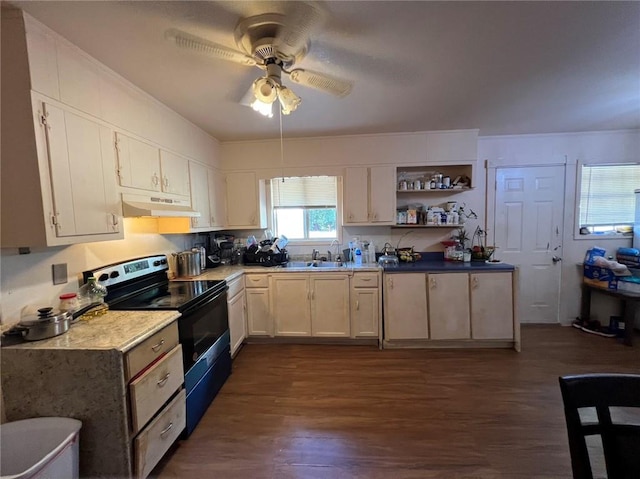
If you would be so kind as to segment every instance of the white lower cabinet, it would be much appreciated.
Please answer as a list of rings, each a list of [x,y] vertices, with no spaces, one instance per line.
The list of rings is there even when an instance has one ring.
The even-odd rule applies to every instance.
[[[366,273],[354,273],[351,284],[350,298],[351,306],[351,337],[379,337],[380,309],[379,273]]]
[[[272,302],[272,309],[276,336],[350,337],[349,297],[349,276],[345,274],[321,273],[312,274],[290,273],[282,273],[272,275],[270,286]]]
[[[238,350],[242,344],[246,336],[247,330],[245,294],[244,280],[241,276],[229,282],[228,299],[228,313],[231,348],[231,357],[235,356]]]
[[[269,275],[265,274],[245,274],[245,289],[247,312],[247,332],[248,336],[273,336],[273,324],[270,305]]]
[[[473,339],[514,339],[514,309],[512,291],[512,272],[500,272],[498,273],[470,273],[471,309],[471,334]],[[500,295],[497,300],[496,293]]]
[[[467,273],[431,273],[427,275],[428,288],[429,318],[431,339],[436,340],[459,339],[470,339],[470,333],[469,281]]]
[[[519,337],[514,322],[513,273],[509,271],[502,272],[411,273],[384,274],[384,299],[384,340],[425,340],[424,345],[428,347],[428,343],[437,344],[437,341],[459,341],[472,344],[474,340],[484,340],[519,347]],[[498,293],[500,300],[495,300]]]
[[[311,313],[309,305],[310,295],[309,284],[311,283],[307,274],[286,273],[272,275],[270,286],[274,324],[274,336],[311,336]]]
[[[422,273],[401,273],[399,274],[386,274],[384,288],[384,327],[385,339],[393,340],[400,339],[429,339],[429,328],[426,287],[426,275]]]
[[[319,273],[310,277],[310,297],[312,336],[317,337],[350,337],[349,293],[349,277],[345,275]]]

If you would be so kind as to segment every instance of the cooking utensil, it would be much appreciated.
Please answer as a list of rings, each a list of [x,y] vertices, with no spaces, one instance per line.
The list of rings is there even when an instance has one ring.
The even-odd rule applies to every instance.
[[[200,275],[202,271],[201,268],[200,251],[184,251],[172,254],[177,258],[177,272],[179,277],[187,277]]]
[[[24,339],[30,341],[41,340],[46,339],[60,335],[68,331],[72,317],[72,313],[66,311],[62,312],[51,307],[37,309],[39,314],[26,316],[15,326],[7,333],[12,334],[21,334]]]

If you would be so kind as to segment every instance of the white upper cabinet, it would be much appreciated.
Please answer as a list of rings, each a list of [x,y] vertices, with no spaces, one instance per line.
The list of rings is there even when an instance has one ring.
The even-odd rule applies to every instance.
[[[363,225],[376,225],[393,224],[395,220],[395,168],[386,166],[376,167],[346,167],[343,201],[343,224],[348,225],[356,224]]]
[[[111,234],[121,238],[121,215],[115,180],[115,162],[110,140],[112,136],[111,130],[94,122],[89,119],[48,104],[41,104],[47,122],[41,125],[46,137],[52,189],[53,211],[52,219],[57,237],[71,237]]]
[[[116,140],[115,147],[118,159],[118,173],[119,181],[121,186],[141,189],[151,191],[161,191],[161,178],[159,148],[129,137],[116,131]]]
[[[227,227],[232,228],[266,228],[266,201],[264,181],[258,180],[254,172],[232,172],[227,174],[226,179],[227,209]]]
[[[160,154],[162,181],[161,188],[163,192],[182,196],[190,196],[189,164],[187,159],[183,157],[161,149]]]
[[[100,78],[100,72],[97,66],[86,58],[76,49],[62,42],[57,42],[57,57],[60,93],[60,100],[66,104],[97,117],[101,117]]]
[[[189,163],[187,159],[161,149],[157,147],[117,132],[115,146],[118,159],[118,175],[121,186],[151,191],[162,192],[186,197],[190,196]]]
[[[191,180],[191,200],[192,208],[200,213],[200,217],[191,218],[191,228],[210,228],[211,224],[212,216],[210,208],[211,203],[210,198],[211,193],[209,189],[209,169],[203,165],[195,162],[189,162],[189,169]]]
[[[225,226],[226,214],[226,185],[224,176],[218,172],[210,168],[208,170],[209,200],[210,203],[209,208],[211,218],[210,221],[212,227],[217,227],[221,228]]]

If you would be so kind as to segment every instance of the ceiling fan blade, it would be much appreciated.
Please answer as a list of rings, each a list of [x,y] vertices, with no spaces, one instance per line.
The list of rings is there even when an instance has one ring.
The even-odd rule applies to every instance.
[[[214,58],[226,60],[249,66],[253,66],[257,63],[255,59],[243,53],[188,33],[175,29],[170,29],[165,32],[165,38],[174,43],[177,47],[209,56]]]
[[[289,78],[294,82],[306,86],[330,93],[339,97],[343,97],[349,94],[352,88],[352,83],[349,81],[324,74],[302,69],[295,69],[289,73]]]
[[[279,30],[274,42],[274,46],[277,52],[287,58],[292,58],[306,47],[311,35],[317,31],[324,22],[327,14],[318,2],[302,2],[298,1],[289,3],[293,8],[292,13],[287,13],[284,24]]]

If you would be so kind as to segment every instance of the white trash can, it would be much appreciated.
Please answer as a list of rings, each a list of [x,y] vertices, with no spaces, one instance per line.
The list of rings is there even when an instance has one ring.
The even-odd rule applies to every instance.
[[[55,479],[77,479],[79,475],[79,433],[82,423],[77,419],[58,417],[40,417],[11,422],[0,425],[0,479],[18,479],[29,478],[33,476]]]

